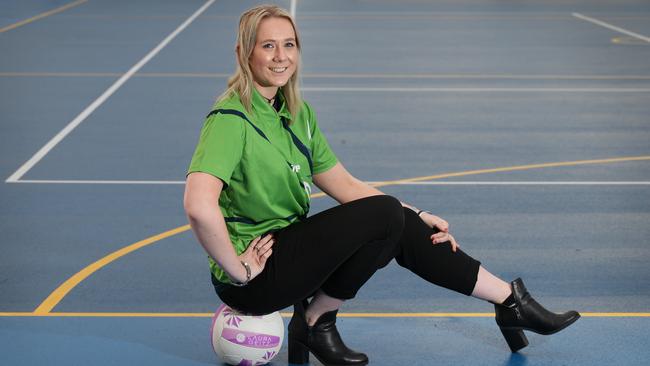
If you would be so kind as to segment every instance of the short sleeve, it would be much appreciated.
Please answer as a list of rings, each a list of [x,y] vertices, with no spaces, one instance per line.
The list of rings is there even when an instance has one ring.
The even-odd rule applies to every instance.
[[[220,179],[228,186],[233,173],[240,161],[242,156],[245,141],[244,128],[242,121],[239,117],[219,114],[215,114],[208,117],[205,122],[200,133],[200,137],[190,164],[187,174],[194,172],[202,172],[210,174]]]
[[[313,167],[313,174],[323,173],[333,167],[338,161],[334,153],[331,149],[325,137],[322,133],[319,127],[315,113],[307,103],[304,103],[308,111],[307,115],[308,121],[308,132],[310,135],[310,140],[312,153]]]

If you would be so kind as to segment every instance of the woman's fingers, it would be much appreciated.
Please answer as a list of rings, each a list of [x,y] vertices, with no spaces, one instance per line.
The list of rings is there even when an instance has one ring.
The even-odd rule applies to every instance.
[[[270,256],[272,253],[272,249],[269,249],[259,257],[259,260],[262,268],[264,267],[267,260]]]
[[[438,218],[439,219],[435,222],[435,226],[442,232],[448,232],[449,228],[449,224],[445,220]]]
[[[442,232],[442,231],[431,235],[432,242],[435,244],[444,242],[449,241],[449,236],[451,235],[447,232]]]
[[[452,249],[453,252],[456,252],[456,250],[459,246],[455,239],[452,235],[447,232],[439,232],[432,235],[431,234],[430,240],[431,238],[433,245],[441,243],[450,242]]]
[[[452,248],[452,251],[455,252],[459,246],[454,237],[450,235],[449,235]]]
[[[267,259],[271,253],[271,249],[275,242],[275,240],[272,235],[265,235],[267,236],[255,238],[251,243],[249,249],[251,249],[253,255],[258,262],[263,266]]]

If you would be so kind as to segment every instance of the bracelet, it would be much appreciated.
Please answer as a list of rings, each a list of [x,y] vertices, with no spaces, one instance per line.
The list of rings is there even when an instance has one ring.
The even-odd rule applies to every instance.
[[[231,284],[238,287],[242,287],[247,285],[251,279],[251,271],[250,267],[248,263],[243,261],[239,262],[243,265],[246,270],[246,280],[243,282],[236,282],[231,280]]]
[[[417,213],[418,216],[420,216],[420,214],[424,212],[425,213],[431,214],[431,212],[424,210],[419,210]]]

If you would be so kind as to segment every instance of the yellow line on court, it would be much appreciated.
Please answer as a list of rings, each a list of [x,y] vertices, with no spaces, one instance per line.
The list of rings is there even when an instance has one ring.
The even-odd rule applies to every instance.
[[[26,312],[0,312],[0,317],[106,317],[129,318],[200,318],[211,317],[214,313],[152,313],[112,312],[50,312],[46,313]],[[495,313],[484,313],[445,312],[441,313],[339,313],[337,317],[358,318],[465,318],[494,317]],[[581,312],[581,316],[586,317],[650,317],[650,312]],[[293,313],[281,312],[282,317],[291,317]]]
[[[142,240],[112,253],[104,257],[88,266],[68,279],[46,298],[34,311],[35,314],[40,315],[48,313],[75,287],[81,282],[98,270],[117,259],[138,249],[179,233],[189,230],[189,225],[182,226]]]
[[[372,186],[377,187],[392,185],[396,185],[401,183],[423,181],[455,177],[493,173],[506,172],[546,168],[595,164],[600,164],[636,161],[650,160],[650,156],[639,156],[635,157],[627,157],[604,159],[588,160],[535,164],[499,168],[464,171],[466,172],[446,173],[419,177],[371,183]],[[326,194],[322,192],[312,195],[312,198],[322,197]]]
[[[68,9],[82,4],[83,3],[87,2],[87,0],[79,0],[74,2],[46,12],[39,14],[35,16],[16,23],[10,25],[2,28],[0,28],[0,33],[2,33],[16,28],[21,26],[35,21],[42,18],[64,11]]]
[[[75,287],[81,282],[98,270],[121,257],[143,247],[169,237],[190,230],[190,225],[184,225],[140,241],[125,247],[108,255],[93,263],[71,277],[56,289],[34,310],[34,314],[39,315],[46,315]],[[650,160],[650,156],[638,156],[634,157],[627,157],[604,159],[588,160],[535,164],[517,166],[498,168],[475,170],[460,172],[440,174],[396,180],[373,183],[375,187],[392,185],[407,182],[423,181],[427,180],[492,173],[535,169],[592,164],[600,164],[635,161]],[[310,198],[324,197],[325,193],[312,194]]]

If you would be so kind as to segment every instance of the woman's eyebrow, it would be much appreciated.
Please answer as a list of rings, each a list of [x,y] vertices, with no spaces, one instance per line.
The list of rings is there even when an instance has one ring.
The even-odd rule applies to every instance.
[[[260,43],[271,42],[277,42],[277,40],[273,39],[268,39],[260,41]],[[295,38],[288,38],[284,39],[284,42],[290,41],[295,42]]]

